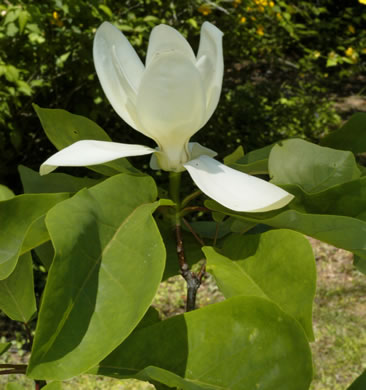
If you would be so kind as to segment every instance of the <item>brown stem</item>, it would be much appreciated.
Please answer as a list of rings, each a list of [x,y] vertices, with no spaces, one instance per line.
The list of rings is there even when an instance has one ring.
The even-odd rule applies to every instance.
[[[18,369],[1,370],[0,371],[0,375],[19,374],[25,374],[26,370],[24,369],[20,369],[20,368]]]
[[[31,331],[28,324],[26,323],[24,323],[24,324],[29,342],[30,346],[30,349],[32,349],[33,341],[33,337]],[[46,381],[40,380],[35,380],[35,390],[39,390],[46,386]],[[25,374],[25,371],[24,372]]]
[[[213,246],[216,246],[217,238],[218,238],[219,228],[219,223],[216,223],[216,229],[214,238],[213,242]]]
[[[196,212],[200,212],[200,211],[204,212],[208,212],[211,211],[207,208],[199,206],[191,206],[189,207],[185,207],[185,208],[181,210],[181,215],[184,216],[190,213]]]
[[[200,244],[201,246],[205,246],[205,244],[203,240],[199,237],[192,227],[185,218],[182,218],[183,221],[186,226],[190,231],[195,238]]]
[[[0,364],[0,369],[5,368],[19,369],[22,368],[26,369],[27,367],[27,365],[19,364]]]
[[[29,342],[30,348],[31,350],[33,343],[33,337],[31,333],[31,329],[30,329],[28,324],[27,323],[23,323],[26,331],[27,337]]]
[[[190,270],[185,258],[182,236],[181,226],[178,222],[176,225],[176,232],[177,252],[181,276],[186,280],[187,286],[187,293],[186,312],[191,311],[195,309],[196,303],[196,297],[198,289],[200,286],[203,275],[201,272],[198,275]]]
[[[41,380],[36,380],[35,383],[35,390],[39,390],[44,387],[45,387],[47,383],[45,381]]]

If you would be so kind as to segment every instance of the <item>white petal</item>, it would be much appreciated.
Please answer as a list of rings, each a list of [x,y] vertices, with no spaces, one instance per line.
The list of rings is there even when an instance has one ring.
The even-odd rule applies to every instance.
[[[196,142],[191,142],[188,144],[188,148],[190,155],[190,160],[196,159],[202,155],[207,155],[205,156],[213,157],[217,156],[217,152],[216,152],[211,149],[207,148]]]
[[[149,165],[151,169],[155,170],[159,170],[161,169],[158,162],[157,157],[155,152],[154,154],[151,155],[153,156],[151,156]]]
[[[205,194],[219,203],[228,208],[236,211],[249,212],[262,212],[277,209],[283,207],[291,201],[294,197],[282,189],[268,182],[263,180],[232,169],[207,156],[202,156],[198,158],[190,161],[184,165],[195,183]]]
[[[184,55],[194,63],[195,61],[195,56],[191,47],[186,40],[178,31],[171,27],[163,24],[154,27],[150,35],[148,49],[145,64],[147,68],[152,61],[154,55],[160,52],[169,51],[175,51],[179,52]]]
[[[205,86],[207,106],[206,117],[205,124],[209,118],[210,118],[217,106],[221,92],[224,66],[222,44],[222,38],[223,34],[219,29],[209,22],[205,22],[202,26],[201,31],[200,42],[197,57],[197,66],[201,74]]]
[[[205,115],[205,98],[200,74],[194,64],[186,57],[178,52],[166,52],[156,53],[153,60],[145,72],[138,91],[137,110],[138,118],[144,129],[144,133],[156,141],[163,153],[166,148],[175,147],[184,148],[189,138],[201,128]]]
[[[188,158],[189,160],[197,158],[202,155],[206,155],[212,157],[216,157],[217,153],[211,149],[205,147],[196,142],[189,142],[188,145],[188,154],[189,154]],[[159,163],[157,155],[160,150],[159,146],[156,149],[156,153],[152,154],[150,161],[150,168],[154,170],[158,170],[162,169]]]
[[[97,30],[94,40],[93,54],[96,71],[103,89],[109,101],[119,116],[136,130],[138,126],[135,119],[135,115],[136,92],[139,86],[144,70],[144,66],[133,48],[124,35],[119,30],[109,23],[104,22]]]
[[[43,175],[50,173],[59,166],[84,166],[101,164],[124,157],[146,155],[154,152],[155,150],[145,146],[110,142],[106,141],[83,140],[75,143],[61,150],[46,160],[40,167],[40,174]]]

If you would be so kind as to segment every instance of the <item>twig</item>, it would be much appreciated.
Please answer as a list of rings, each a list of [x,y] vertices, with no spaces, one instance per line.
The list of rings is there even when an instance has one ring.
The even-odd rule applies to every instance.
[[[188,228],[197,241],[199,242],[201,246],[205,246],[205,244],[203,240],[199,237],[192,227],[184,217],[182,219],[187,228]]]
[[[186,280],[187,286],[187,293],[186,312],[191,311],[195,309],[196,303],[196,297],[199,286],[200,288],[202,278],[204,274],[200,271],[198,275],[191,271],[187,262],[186,261],[185,257],[183,244],[181,227],[179,223],[177,223],[175,228],[176,232],[177,252],[181,276]]]
[[[197,197],[201,195],[202,193],[202,191],[200,190],[198,190],[185,197],[183,200],[181,204],[182,209],[183,208],[186,207],[189,203]]]
[[[217,239],[218,237],[219,228],[219,224],[217,221],[216,225],[216,229],[214,238],[213,242],[213,246],[216,246]]]
[[[27,365],[21,364],[0,364],[0,369],[5,368],[11,368],[16,369],[23,368],[27,368]]]
[[[23,324],[25,328],[29,343],[30,347],[31,350],[33,343],[33,337],[31,333],[31,331],[28,324],[24,322]]]
[[[30,329],[28,324],[27,323],[23,323],[25,327],[26,331],[30,346],[30,349],[32,349],[33,341],[33,337]],[[39,390],[46,386],[46,381],[40,380],[35,380],[35,390]],[[25,374],[25,371],[24,372]]]
[[[199,206],[190,206],[192,207],[187,207],[181,210],[181,215],[183,216],[193,212],[201,212],[199,211],[205,212],[209,212],[210,210],[208,208]]]
[[[26,370],[24,369],[11,369],[7,370],[0,370],[0,375],[4,375],[17,374],[25,374]]]

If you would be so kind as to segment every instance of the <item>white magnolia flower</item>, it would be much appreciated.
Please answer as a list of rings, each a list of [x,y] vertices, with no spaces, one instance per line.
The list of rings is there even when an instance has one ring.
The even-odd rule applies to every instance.
[[[198,144],[189,142],[191,136],[204,126],[213,113],[218,103],[221,90],[223,74],[222,31],[206,21],[202,27],[199,47],[197,57],[183,36],[174,29],[166,25],[158,25],[151,32],[145,65],[141,61],[133,48],[123,34],[111,24],[104,22],[97,30],[94,41],[94,61],[97,73],[105,94],[120,117],[136,130],[154,140],[157,145],[156,150],[146,146],[91,140],[79,141],[53,155],[43,163],[40,170],[41,174],[46,174],[54,170],[58,166],[82,166],[100,164],[124,157],[152,154],[151,164],[152,168],[178,172],[187,170],[195,183],[205,194],[228,208],[238,211],[265,211],[283,207],[292,200],[293,196],[275,185],[232,169],[212,158],[217,153]]]

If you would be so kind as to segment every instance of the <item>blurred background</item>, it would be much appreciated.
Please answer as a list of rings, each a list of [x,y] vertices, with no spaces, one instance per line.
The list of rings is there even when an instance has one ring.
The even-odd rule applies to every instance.
[[[20,192],[16,169],[19,163],[35,169],[55,150],[46,138],[32,107],[32,102],[47,108],[60,108],[89,117],[107,131],[114,141],[153,144],[128,126],[116,115],[101,90],[93,65],[92,54],[93,37],[98,26],[104,21],[109,21],[121,29],[143,59],[145,55],[150,31],[157,24],[166,23],[179,30],[197,51],[201,24],[206,20],[212,22],[224,32],[225,75],[220,103],[214,115],[205,128],[194,139],[219,152],[220,158],[231,152],[241,143],[246,152],[287,137],[300,137],[314,141],[337,126],[353,111],[366,111],[365,101],[362,97],[366,90],[366,0],[269,1],[265,0],[170,1],[156,0],[127,0],[121,1],[103,0],[36,0],[20,1],[2,0],[0,9],[0,182]]]

